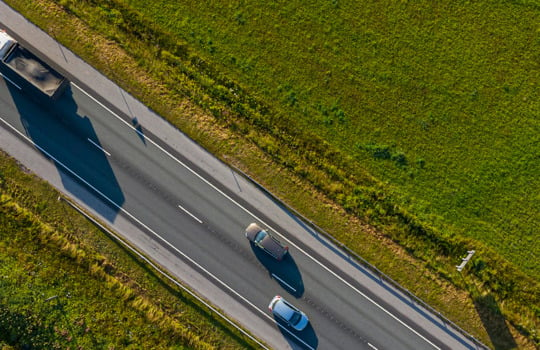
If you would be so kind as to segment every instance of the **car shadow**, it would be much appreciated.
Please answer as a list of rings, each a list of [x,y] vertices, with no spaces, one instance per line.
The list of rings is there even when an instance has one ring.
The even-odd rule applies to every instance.
[[[56,101],[48,98],[30,90],[20,90],[12,84],[6,83],[20,118],[20,124],[15,127],[33,142],[35,147],[47,158],[53,161],[57,169],[65,189],[73,196],[95,210],[109,221],[113,222],[125,200],[125,198],[109,161],[107,152],[103,149],[89,116],[79,115],[77,103],[73,97],[73,92],[70,84]],[[81,184],[95,192],[108,206],[103,206],[87,195],[81,194],[80,188]]]
[[[274,258],[256,246],[254,243],[250,242],[251,250],[252,248],[254,254],[259,261],[267,270],[270,276],[290,294],[296,298],[300,298],[304,292],[304,286],[301,274],[294,259],[290,253],[286,254],[282,261],[278,261]]]
[[[298,331],[290,327],[280,319],[276,317],[274,317],[280,331],[289,343],[292,349],[317,349],[319,341],[314,329],[310,322],[303,331]]]

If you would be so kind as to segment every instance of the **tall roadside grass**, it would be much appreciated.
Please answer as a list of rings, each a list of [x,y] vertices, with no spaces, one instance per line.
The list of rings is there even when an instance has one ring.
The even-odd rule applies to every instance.
[[[250,38],[256,43],[263,35],[277,47],[294,33],[285,19],[313,15],[311,5],[292,15],[298,4],[271,5],[267,8],[235,8],[234,25],[250,24],[251,12],[262,18],[276,13],[281,19],[260,22],[275,24],[256,31],[253,26],[229,30],[224,26],[217,30],[211,19],[227,19],[231,7],[224,6],[220,15],[205,16],[199,5],[152,3],[160,12],[154,16],[145,6],[135,10],[125,2],[95,0],[91,2],[61,1],[63,9],[46,0],[27,2],[9,0],[29,17],[210,150],[254,175],[279,195],[404,285],[442,310],[458,323],[488,343],[504,344],[505,339],[493,339],[484,329],[492,327],[488,317],[477,316],[483,313],[502,313],[521,334],[532,339],[538,339],[538,280],[526,275],[528,260],[510,263],[496,247],[478,234],[468,235],[440,212],[428,197],[438,188],[437,184],[418,181],[428,179],[457,184],[455,196],[462,195],[462,202],[467,203],[467,189],[458,187],[461,180],[448,177],[455,166],[451,159],[414,151],[396,136],[410,133],[409,124],[417,112],[401,114],[395,108],[404,105],[414,109],[434,103],[431,98],[442,104],[448,97],[462,96],[448,92],[449,86],[428,85],[424,78],[403,83],[397,60],[378,53],[389,54],[388,42],[376,28],[367,28],[361,42],[373,48],[372,69],[365,71],[359,68],[334,71],[332,64],[339,64],[339,49],[331,59],[322,54],[330,47],[349,49],[341,43],[337,31],[343,21],[326,21],[312,26],[323,33],[299,35],[306,42],[328,38],[327,34],[336,32],[336,41],[313,46],[312,52],[320,53],[326,65],[311,78],[288,69],[273,53],[239,60],[239,55],[253,54]],[[460,150],[468,136],[473,140],[483,129],[459,113],[455,120],[463,123],[452,129],[449,115],[431,112],[418,122],[420,140],[431,139],[432,143],[418,148],[426,150]],[[465,278],[455,272],[455,266],[464,252],[472,247],[478,252]],[[347,89],[338,90],[342,72],[347,72],[359,91],[346,100]],[[244,49],[236,48],[227,60],[220,57],[235,44],[216,38],[221,35],[247,45]],[[302,51],[299,41],[296,51],[285,46],[280,54],[289,55],[290,64]],[[377,11],[366,6],[374,18],[400,14],[398,10]],[[352,110],[346,102],[354,100],[362,101],[362,113]],[[444,145],[447,128],[454,132],[456,144]],[[470,304],[487,295],[494,295],[495,303]],[[291,82],[282,83],[279,71],[288,72]],[[479,91],[472,91],[469,97],[473,102],[483,96]],[[348,7],[342,2],[334,4],[342,15]],[[323,19],[334,11],[330,8],[317,12]],[[407,186],[422,191],[417,197],[408,193]],[[315,93],[330,92],[334,98],[327,100]],[[263,69],[270,69],[276,79],[269,81]],[[474,297],[468,300],[458,290],[467,290]],[[293,67],[297,70],[305,69],[301,58]],[[440,174],[436,161],[446,164]],[[534,243],[527,252],[536,257]],[[209,9],[218,6],[216,2],[204,5]],[[387,138],[391,127],[396,138]],[[206,40],[199,35],[203,30],[210,39]],[[519,174],[520,182],[531,174]],[[413,43],[408,52],[414,57]],[[366,14],[362,21],[373,21]],[[485,148],[474,148],[475,155]],[[410,92],[399,89],[413,86]],[[298,86],[311,83],[305,90]],[[382,101],[369,100],[369,95]],[[408,70],[416,72],[414,64]],[[486,192],[479,186],[479,194]]]

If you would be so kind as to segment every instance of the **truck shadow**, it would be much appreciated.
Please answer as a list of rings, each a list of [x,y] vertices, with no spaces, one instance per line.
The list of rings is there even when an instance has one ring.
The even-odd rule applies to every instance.
[[[504,317],[502,314],[497,302],[491,293],[486,295],[475,297],[473,300],[475,307],[495,349],[498,350],[505,350],[516,349],[517,345],[512,335],[509,330]]]
[[[97,134],[88,116],[78,114],[78,106],[73,97],[71,86],[67,87],[61,96],[56,101],[40,95],[36,92],[20,90],[11,84],[7,84],[11,96],[20,118],[20,125],[15,126],[33,142],[35,147],[47,158],[53,161],[57,169],[64,187],[71,195],[84,203],[109,221],[113,222],[125,200],[124,196],[108,159],[108,154],[102,148]],[[81,191],[80,184],[95,193],[106,206]]]

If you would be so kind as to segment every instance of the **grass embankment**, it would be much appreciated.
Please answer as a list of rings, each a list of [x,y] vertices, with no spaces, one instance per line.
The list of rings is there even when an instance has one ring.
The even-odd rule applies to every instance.
[[[498,348],[526,347],[526,342],[506,320],[528,338],[538,339],[539,295],[538,281],[522,272],[536,270],[537,245],[534,231],[513,229],[535,223],[534,191],[526,191],[537,182],[528,151],[534,144],[535,134],[530,135],[535,91],[525,75],[519,88],[501,80],[507,76],[498,70],[502,84],[489,84],[489,66],[467,66],[446,44],[440,48],[434,43],[460,39],[460,48],[467,49],[465,35],[456,32],[463,16],[490,29],[491,21],[472,20],[473,10],[449,4],[433,8],[441,13],[434,15],[429,7],[411,14],[411,8],[357,6],[374,13],[360,14],[340,3],[338,8],[316,10],[307,6],[301,11],[290,2],[278,8],[222,6],[219,2],[204,5],[210,10],[219,7],[211,17],[195,4],[159,5],[157,1],[149,2],[160,14],[143,16],[122,2],[96,0],[91,2],[59,1],[68,12],[46,0],[32,2],[9,0],[21,12],[217,155],[247,171],[322,227],[476,336]],[[487,17],[535,9],[510,3],[496,3],[491,10],[483,1]],[[470,247],[478,250],[464,278],[453,267]],[[510,108],[518,109],[523,131],[514,127],[505,112]],[[508,235],[490,234],[502,221],[514,224]],[[509,190],[500,181],[508,166],[515,170]],[[476,190],[470,188],[462,173],[452,171],[457,168],[470,170]],[[499,192],[507,206],[491,210],[498,201],[485,197]],[[518,42],[521,22],[507,28]],[[346,50],[365,47],[372,51],[354,55]],[[521,220],[520,213],[531,208],[529,222]],[[404,34],[404,41],[383,35],[387,29],[391,35]],[[500,165],[492,175],[486,170],[489,164]],[[464,237],[469,224],[476,239]],[[474,62],[486,49],[469,55]],[[392,20],[401,24],[398,31],[389,25]],[[506,254],[502,246],[523,254]],[[436,31],[444,27],[452,30],[442,35]],[[417,47],[420,42],[429,42],[433,47]],[[256,47],[273,50],[257,54]],[[507,150],[515,140],[515,154]],[[490,222],[493,212],[502,219]],[[346,27],[351,23],[360,23],[358,28]],[[424,22],[408,23],[409,17]],[[368,66],[355,66],[355,62],[365,62]],[[472,209],[485,203],[483,211]],[[511,244],[493,242],[503,238]],[[300,22],[305,28],[289,27]],[[448,58],[445,68],[438,61]],[[346,29],[359,35],[345,35]],[[433,28],[431,37],[424,29]],[[453,76],[462,69],[466,74]],[[354,20],[343,20],[354,14]],[[334,12],[343,19],[332,17]]]
[[[256,348],[221,320],[215,319],[211,312],[149,269],[135,256],[91,225],[77,212],[63,202],[57,200],[58,193],[42,181],[23,172],[15,161],[0,153],[0,349],[9,346],[15,349],[127,349],[223,349]]]

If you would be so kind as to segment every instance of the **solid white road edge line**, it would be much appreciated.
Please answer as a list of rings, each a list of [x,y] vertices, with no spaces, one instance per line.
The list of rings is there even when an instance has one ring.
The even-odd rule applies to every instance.
[[[179,208],[183,210],[183,211],[189,215],[194,219],[201,224],[204,223],[194,215],[191,213],[186,209],[180,205],[178,205]]]
[[[368,344],[367,342],[368,346],[375,350],[379,350],[377,348],[368,342]]]
[[[112,155],[103,148],[95,142],[89,138],[86,139],[96,147],[99,149],[108,156],[110,157]]]
[[[432,346],[437,350],[441,350],[441,349],[410,326],[377,303],[372,299],[345,280],[309,254],[289,240],[277,231],[272,228],[259,218],[218,188],[185,164],[144,134],[139,132],[139,134],[163,152],[172,159],[181,165],[202,181],[222,195],[257,220],[274,231],[282,238],[290,243],[294,247],[331,274],[358,294],[362,296],[399,323]],[[78,88],[82,92],[130,128],[138,132],[134,126],[124,120],[109,108],[88,93],[73,82],[72,85]],[[172,246],[171,244],[167,242],[168,245]]]

